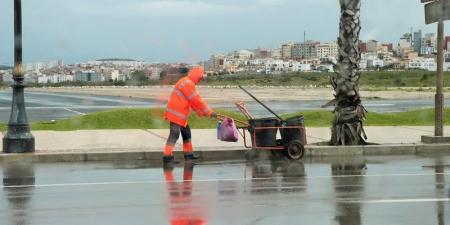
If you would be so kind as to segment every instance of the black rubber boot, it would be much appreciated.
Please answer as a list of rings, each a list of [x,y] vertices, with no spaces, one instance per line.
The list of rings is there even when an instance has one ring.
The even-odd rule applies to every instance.
[[[199,156],[197,156],[192,153],[187,153],[189,154],[185,154],[184,157],[185,160],[195,160],[199,159]]]

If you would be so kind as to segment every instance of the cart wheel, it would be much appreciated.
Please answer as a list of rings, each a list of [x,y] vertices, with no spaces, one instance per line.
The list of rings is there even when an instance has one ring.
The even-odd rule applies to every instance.
[[[297,160],[301,159],[304,155],[304,147],[301,143],[301,142],[297,140],[294,140],[290,142],[289,143],[285,150],[285,154],[288,158],[293,160]]]

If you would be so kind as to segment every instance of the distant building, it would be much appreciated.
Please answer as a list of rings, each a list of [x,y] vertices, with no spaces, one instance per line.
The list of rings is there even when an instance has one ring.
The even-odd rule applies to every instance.
[[[369,40],[369,42],[368,40],[366,44],[367,48],[367,52],[370,53],[376,53],[378,49],[378,41],[374,40]]]
[[[0,70],[0,81],[4,83],[13,83],[12,72],[12,70]]]
[[[263,48],[259,48],[254,51],[255,57],[257,59],[266,59],[271,57],[271,50],[269,49]]]
[[[336,42],[330,42],[332,43],[328,43],[318,44],[316,47],[316,56],[321,59],[326,59],[337,58],[338,54],[338,46]]]
[[[399,48],[411,48],[412,46],[412,38],[410,33],[405,33],[400,39],[399,44]]]
[[[444,42],[445,46],[445,49],[448,51],[449,50],[450,36],[446,36],[445,39],[445,44]]]
[[[359,41],[358,46],[359,49],[361,53],[366,53],[367,51],[367,44],[365,42]]]
[[[209,62],[208,63],[209,67],[210,66],[209,70],[216,71],[222,70],[224,69],[225,61],[225,56],[221,54],[211,55]]]
[[[296,63],[293,63],[292,67],[292,71],[295,72],[307,72],[312,70],[311,65],[309,64],[303,64],[298,62],[294,62]]]
[[[373,68],[384,67],[385,65],[385,61],[379,58],[377,53],[364,53],[361,55],[360,68],[363,70]]]
[[[294,44],[292,52],[293,58],[298,59],[308,59],[317,58],[317,48],[320,44],[320,42],[317,42],[308,40],[307,42],[303,43],[296,43]]]
[[[63,60],[54,60],[56,61],[41,62],[29,63],[25,64],[24,68],[25,68],[26,71],[37,71],[35,72],[42,70],[65,66]]]
[[[392,52],[393,50],[393,44],[391,43],[385,43],[380,45],[383,47],[386,47],[388,52]]]
[[[113,70],[112,72],[111,70],[111,80],[116,81],[126,81],[127,79],[126,75],[122,74],[117,70]]]
[[[73,81],[73,76],[71,75],[60,74],[46,75],[44,73],[44,75],[37,77],[37,83],[44,84],[50,84],[60,83],[64,82]]]
[[[252,51],[246,50],[238,50],[233,52],[233,59],[242,60],[249,60],[254,58],[254,53]]]
[[[153,67],[151,70],[151,73],[149,79],[152,80],[159,80],[159,79],[161,75],[162,70],[161,69],[157,67]]]
[[[437,52],[437,49],[434,47],[429,46],[425,46],[421,48],[420,55],[422,55],[427,56],[432,55]]]
[[[436,62],[434,58],[430,58],[418,57],[409,61],[408,68],[413,69],[421,69],[429,71],[436,71],[437,67],[437,66]]]
[[[437,51],[437,42],[436,35],[433,33],[429,33],[425,35],[422,40],[422,44],[420,52],[421,55],[432,55],[436,53]]]
[[[74,81],[89,82],[100,82],[104,81],[104,79],[102,75],[93,71],[79,71],[75,73]]]
[[[368,59],[367,62],[367,67],[369,68],[373,68],[384,67],[385,63],[383,62],[385,61],[377,58],[373,58],[375,59]]]
[[[414,50],[415,51],[419,53],[421,52],[422,44],[422,31],[420,30],[416,32],[414,32],[413,46]]]
[[[282,52],[280,48],[275,48],[277,49],[272,49],[271,52],[271,58],[274,59],[281,59],[282,57]]]
[[[88,64],[96,66],[103,65],[113,66],[124,67],[129,67],[135,69],[139,69],[144,67],[146,63],[142,61],[139,61],[131,59],[124,59],[112,58],[108,59],[100,59],[93,61],[88,62]]]
[[[292,59],[293,57],[293,49],[294,45],[291,43],[286,43],[281,46],[281,58],[286,60],[287,59]]]

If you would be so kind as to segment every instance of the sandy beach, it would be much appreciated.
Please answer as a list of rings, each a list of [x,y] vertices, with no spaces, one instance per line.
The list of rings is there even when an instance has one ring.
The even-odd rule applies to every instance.
[[[165,101],[169,96],[173,88],[172,86],[157,86],[135,87],[128,87],[70,87],[48,88],[28,88],[27,91],[40,92],[63,93],[100,95],[125,97],[130,98],[141,98]],[[330,100],[334,97],[332,88],[313,88],[291,87],[245,87],[248,90],[261,100],[266,101],[284,101],[307,100]],[[205,100],[212,103],[233,103],[237,101],[253,101],[249,96],[237,87],[226,87],[199,86],[198,90]],[[365,91],[361,91],[361,97],[368,99],[427,99],[434,98],[434,91],[415,91],[406,89],[402,90],[394,89],[390,90]],[[446,93],[446,98],[450,97],[450,93]]]

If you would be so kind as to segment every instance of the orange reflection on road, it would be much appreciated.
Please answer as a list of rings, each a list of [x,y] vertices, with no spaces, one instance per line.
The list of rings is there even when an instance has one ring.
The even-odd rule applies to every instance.
[[[183,174],[183,182],[176,182],[173,171],[175,167],[168,165],[164,166],[164,177],[166,182],[168,194],[168,204],[169,224],[174,225],[203,225],[207,224],[201,204],[202,204],[202,201],[193,197],[193,184],[192,180],[193,176],[193,170],[194,166],[193,163],[186,163],[184,167]]]

